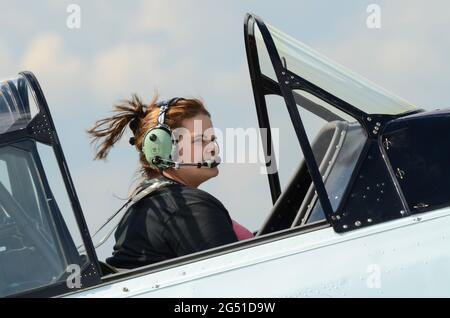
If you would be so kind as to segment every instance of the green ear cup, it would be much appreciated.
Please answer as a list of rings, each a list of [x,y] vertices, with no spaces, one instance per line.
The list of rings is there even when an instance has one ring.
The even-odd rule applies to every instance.
[[[172,140],[171,133],[166,129],[162,127],[157,127],[150,130],[146,135],[143,142],[143,146],[142,150],[144,154],[146,159],[149,163],[151,165],[157,168],[166,168],[169,166],[163,163],[155,164],[153,160],[157,157],[164,160],[172,160],[171,156],[172,152]]]

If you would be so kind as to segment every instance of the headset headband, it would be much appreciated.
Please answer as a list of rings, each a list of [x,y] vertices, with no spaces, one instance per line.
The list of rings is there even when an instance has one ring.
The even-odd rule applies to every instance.
[[[156,104],[157,107],[160,107],[160,110],[157,121],[159,126],[167,126],[165,123],[165,119],[166,115],[171,105],[176,105],[178,101],[183,100],[185,99],[183,98],[176,97],[169,100],[164,100]]]
[[[166,129],[170,130],[170,126],[169,128],[165,123],[165,120],[166,114],[171,106],[176,104],[181,100],[185,100],[184,98],[176,97],[169,100],[164,100],[156,103],[155,105],[160,108],[160,111],[157,120],[157,125],[153,128],[161,126],[161,127],[165,127]],[[134,146],[136,141],[136,139],[134,136],[129,139],[129,143]],[[132,126],[136,124],[133,120],[130,124],[130,128],[134,131],[133,127]]]

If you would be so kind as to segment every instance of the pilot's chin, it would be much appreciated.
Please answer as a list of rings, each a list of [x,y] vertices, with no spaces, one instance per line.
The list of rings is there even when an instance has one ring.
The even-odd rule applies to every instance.
[[[214,176],[214,177],[218,175],[219,174],[219,170],[217,166],[213,168],[210,168],[212,176]]]

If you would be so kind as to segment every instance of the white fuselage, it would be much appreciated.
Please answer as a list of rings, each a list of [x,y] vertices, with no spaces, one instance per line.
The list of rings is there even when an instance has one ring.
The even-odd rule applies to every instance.
[[[450,296],[450,207],[381,224],[342,234],[335,233],[331,227],[322,229],[216,256],[148,274],[142,273],[134,277],[110,282],[90,289],[68,295],[70,297],[398,297],[428,297]]]

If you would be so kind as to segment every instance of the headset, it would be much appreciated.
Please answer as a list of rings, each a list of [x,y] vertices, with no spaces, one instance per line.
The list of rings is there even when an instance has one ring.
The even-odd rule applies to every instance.
[[[166,115],[170,107],[185,99],[180,97],[176,97],[169,100],[165,100],[157,103],[156,106],[160,108],[159,114],[157,120],[157,125],[151,128],[147,131],[143,140],[142,151],[150,165],[161,170],[172,168],[178,169],[183,166],[193,166],[199,168],[214,168],[220,164],[220,157],[217,156],[215,159],[206,160],[198,163],[184,163],[178,162],[173,159],[177,154],[178,147],[176,142],[173,137],[172,130],[165,122]]]

